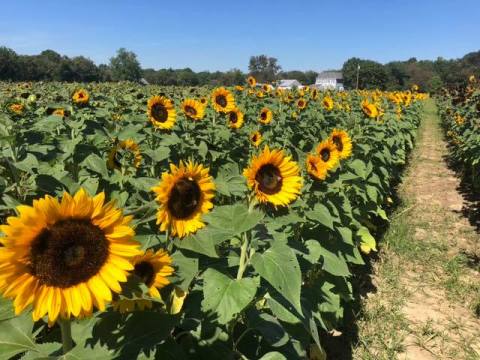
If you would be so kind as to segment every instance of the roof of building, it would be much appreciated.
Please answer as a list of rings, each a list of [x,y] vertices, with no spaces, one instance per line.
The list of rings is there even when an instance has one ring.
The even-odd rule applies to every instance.
[[[278,86],[284,87],[299,86],[302,84],[297,80],[295,79],[282,79],[278,81]]]
[[[341,71],[323,71],[317,75],[317,80],[318,78],[323,79],[342,79],[343,77],[343,75]]]

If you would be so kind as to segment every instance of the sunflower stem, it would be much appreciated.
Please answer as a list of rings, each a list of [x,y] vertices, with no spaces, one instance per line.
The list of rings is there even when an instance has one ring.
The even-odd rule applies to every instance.
[[[248,238],[247,233],[243,233],[243,242],[241,248],[240,260],[239,261],[239,266],[236,279],[239,280],[241,279],[246,268],[247,262],[247,258],[246,260],[247,255],[248,243]]]
[[[73,348],[73,341],[71,333],[71,323],[70,319],[59,319],[58,321],[61,331],[62,342],[63,352],[65,354]]]

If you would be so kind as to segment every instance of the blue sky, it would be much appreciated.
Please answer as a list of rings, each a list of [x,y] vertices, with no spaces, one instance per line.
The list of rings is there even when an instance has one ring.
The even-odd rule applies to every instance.
[[[120,46],[136,52],[143,67],[163,68],[168,67],[178,68],[189,67],[196,71],[205,70],[227,70],[233,68],[247,70],[249,56],[263,54],[276,57],[284,70],[321,70],[341,67],[344,61],[353,56],[384,62],[414,57],[418,59],[453,58],[460,57],[468,52],[480,50],[480,0],[431,0],[291,1],[280,0],[274,1],[247,0],[237,1],[166,1],[80,0],[76,1],[44,0],[3,1],[0,16],[0,45],[11,47],[19,54],[35,54],[45,49],[52,49],[67,56],[84,55],[99,63],[106,63]]]

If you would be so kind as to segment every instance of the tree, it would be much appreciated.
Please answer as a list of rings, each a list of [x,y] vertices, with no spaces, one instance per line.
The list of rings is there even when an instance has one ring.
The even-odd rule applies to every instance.
[[[369,60],[364,60],[357,58],[351,58],[344,63],[342,70],[345,86],[352,88],[356,88],[357,72],[358,70],[359,88],[362,89],[385,89],[388,80],[388,76],[384,66],[382,64]]]
[[[0,47],[0,80],[16,80],[18,69],[18,55],[12,49],[5,47]]]
[[[140,79],[141,75],[141,69],[140,64],[135,53],[128,51],[124,48],[117,49],[117,56],[110,58],[110,66],[113,80],[118,81],[136,81]]]
[[[271,82],[276,80],[278,74],[281,69],[281,66],[277,64],[277,58],[269,57],[265,55],[260,55],[258,56],[251,56],[249,62],[249,68],[250,74],[256,78],[260,82]]]

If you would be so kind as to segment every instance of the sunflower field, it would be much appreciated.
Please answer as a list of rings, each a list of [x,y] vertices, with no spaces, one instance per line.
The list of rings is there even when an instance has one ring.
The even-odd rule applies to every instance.
[[[403,92],[358,91],[344,92],[320,92],[316,89],[278,90],[269,85],[258,86],[252,77],[244,85],[226,89],[143,86],[132,84],[1,83],[0,138],[0,349],[1,358],[32,359],[59,356],[74,359],[185,359],[189,358],[232,359],[282,359],[323,358],[322,335],[341,326],[345,306],[353,300],[352,277],[376,246],[377,227],[388,222],[387,212],[392,203],[392,192],[412,148],[425,95],[415,89]],[[465,140],[474,129],[462,132]]]
[[[472,184],[474,189],[480,192],[480,86],[478,81],[473,74],[468,80],[468,85],[460,89],[446,90],[438,98],[439,110],[450,146],[452,160],[460,167],[464,177]]]

